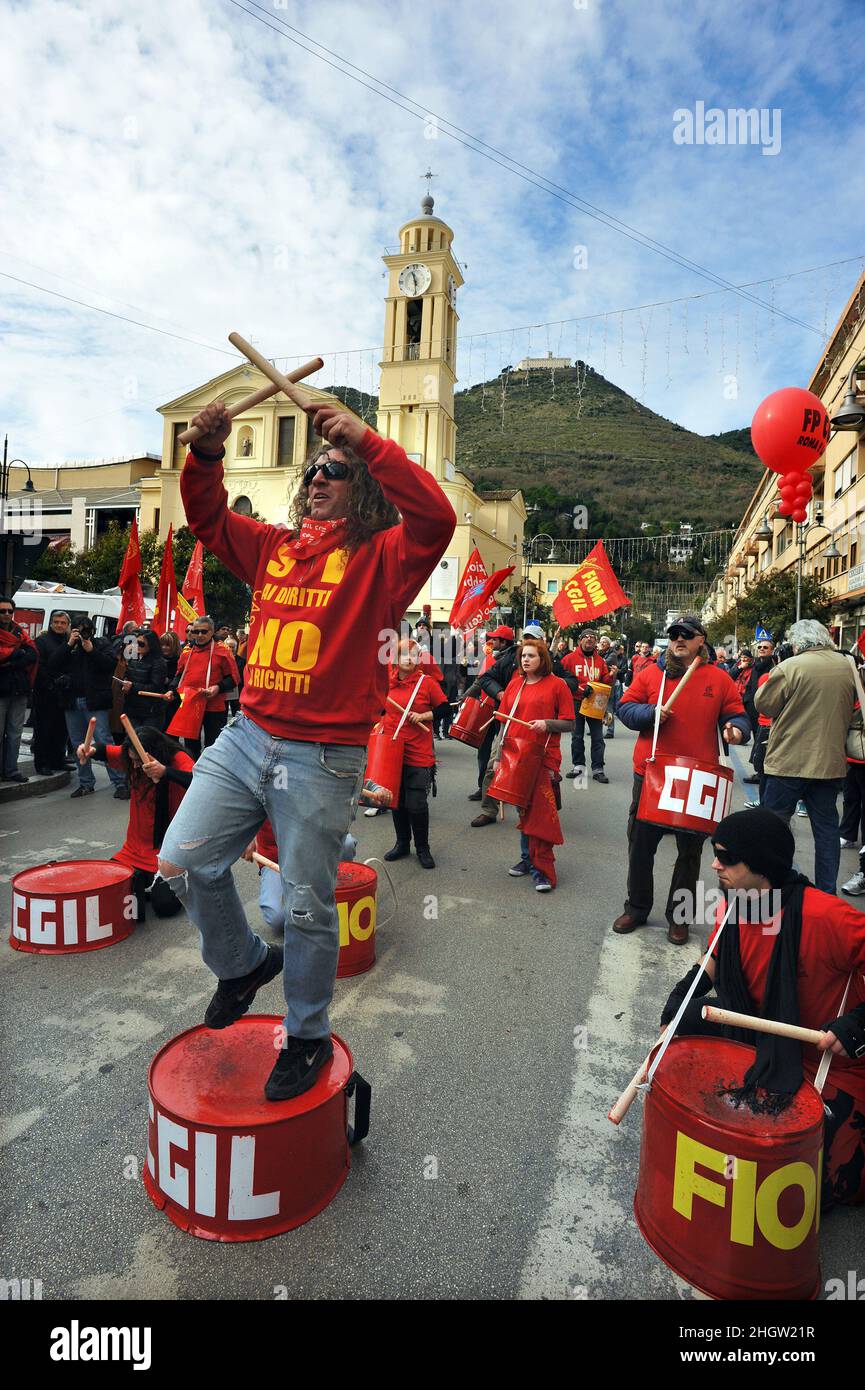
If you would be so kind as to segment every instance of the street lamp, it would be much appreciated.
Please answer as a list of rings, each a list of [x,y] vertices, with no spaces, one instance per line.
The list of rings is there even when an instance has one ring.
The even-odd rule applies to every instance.
[[[30,472],[30,467],[24,460],[18,459],[8,460],[8,434],[4,439],[3,459],[0,468],[0,538],[6,531],[7,507],[12,466],[17,463],[25,467],[28,476],[23,491],[30,493],[35,491]],[[0,546],[0,553],[3,557],[2,572],[0,576],[2,591],[11,597],[11,589],[13,585],[13,572],[15,560],[15,544],[13,536],[9,536]]]
[[[865,405],[858,402],[854,385],[855,375],[863,373],[863,363],[855,363],[848,376],[847,388],[842,405],[839,411],[830,421],[833,428],[838,430],[860,431],[865,425]]]
[[[801,592],[802,576],[805,554],[805,540],[808,533],[815,529],[824,529],[830,534],[831,540],[830,545],[825,554],[825,559],[832,559],[839,558],[840,552],[835,544],[833,531],[822,523],[823,510],[818,510],[816,514],[818,519],[808,525],[798,522],[799,539],[799,550],[797,562],[796,617],[796,622],[800,621],[801,613]]]
[[[549,542],[550,549],[546,558],[548,562],[557,563],[559,559],[555,539],[547,533],[538,533],[525,543],[523,549],[524,566],[523,581],[524,592],[523,629],[525,628],[527,617],[527,587],[529,571],[532,561],[532,554],[534,546],[539,540]]]

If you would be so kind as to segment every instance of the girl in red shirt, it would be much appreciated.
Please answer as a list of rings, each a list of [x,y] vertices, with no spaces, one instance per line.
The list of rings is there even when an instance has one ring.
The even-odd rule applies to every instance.
[[[412,833],[419,862],[425,868],[431,869],[436,866],[429,849],[429,823],[428,794],[434,779],[435,759],[432,728],[435,711],[447,703],[447,697],[436,680],[421,669],[422,651],[415,639],[403,639],[398,643],[397,665],[391,667],[389,690],[383,724],[385,733],[393,735],[406,708],[411,708],[402,725],[401,737],[404,741],[404,756],[399,802],[392,810],[397,842],[383,857],[391,862],[410,854]]]
[[[111,858],[133,869],[132,889],[137,901],[137,921],[145,918],[147,894],[158,918],[172,916],[182,911],[182,903],[162,879],[153,880],[157,870],[157,857],[165,834],[191,782],[194,762],[175,741],[161,731],[144,725],[137,733],[141,744],[150,757],[144,765],[128,737],[119,745],[93,744],[86,754],[83,743],[76,749],[79,762],[83,764],[87,756],[92,757],[125,774],[130,788],[129,819],[124,846]]]
[[[565,681],[553,674],[550,653],[544,641],[525,638],[517,650],[517,670],[503,693],[499,708],[502,714],[512,713],[524,723],[508,723],[502,745],[518,755],[520,747],[542,740],[545,746],[541,768],[529,805],[522,809],[520,823],[521,860],[509,870],[510,876],[521,877],[531,874],[538,892],[550,892],[557,884],[553,845],[564,843],[557,812],[561,804],[558,788],[561,762],[560,735],[574,731],[575,719],[573,698]]]

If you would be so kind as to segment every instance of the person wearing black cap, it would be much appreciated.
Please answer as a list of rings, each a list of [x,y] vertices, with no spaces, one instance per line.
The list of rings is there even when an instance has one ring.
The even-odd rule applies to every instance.
[[[657,706],[661,703],[656,752],[661,755],[680,755],[713,765],[718,760],[718,732],[730,743],[746,743],[750,736],[750,724],[732,678],[708,661],[705,630],[699,619],[688,614],[668,627],[669,645],[657,663],[646,665],[634,678],[619,704],[618,717],[625,726],[639,733],[634,750],[634,784],[628,823],[629,862],[627,896],[623,912],[612,925],[617,934],[629,933],[649,920],[654,895],[653,872],[655,854],[666,828],[638,818],[646,763],[652,752]],[[677,946],[688,942],[689,923],[673,911],[674,901],[682,902],[682,894],[693,909],[705,835],[695,831],[676,830],[677,857],[667,900],[668,939]],[[662,709],[694,662],[699,664],[671,711]]]
[[[865,915],[833,895],[819,891],[793,869],[794,837],[785,821],[767,809],[734,812],[720,822],[712,838],[715,856],[712,866],[725,899],[718,907],[717,924],[731,911],[695,993],[676,1030],[679,1035],[706,1034],[729,1037],[756,1047],[756,1057],[734,1099],[758,1112],[778,1113],[788,1105],[806,1077],[812,1083],[824,1051],[835,1054],[822,1094],[826,1115],[823,1202],[865,1203]],[[786,1038],[705,1022],[701,1010],[709,1002],[729,1010],[818,1030],[823,1034],[818,1047]],[[664,1026],[674,1018],[699,968],[695,966],[673,990],[661,1015]],[[715,999],[705,999],[714,985]]]

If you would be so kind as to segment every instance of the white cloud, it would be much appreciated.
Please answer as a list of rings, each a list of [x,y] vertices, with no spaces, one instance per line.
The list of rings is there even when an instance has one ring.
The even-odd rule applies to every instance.
[[[311,56],[223,0],[185,0],[181,6],[100,0],[62,5],[36,0],[7,8],[4,24],[4,99],[0,117],[0,178],[4,192],[0,270],[223,348],[234,327],[272,356],[305,356],[379,344],[383,319],[380,255],[426,191],[419,177],[430,163],[437,208],[455,229],[455,250],[469,266],[461,301],[460,377],[478,379],[485,345],[468,335],[699,292],[703,283],[439,134]],[[561,184],[734,281],[755,279],[859,251],[862,176],[848,159],[825,216],[828,154],[842,162],[863,101],[841,70],[853,49],[841,43],[841,4],[821,14],[821,46],[836,64],[814,85],[811,13],[802,2],[786,6],[784,30],[743,2],[718,8],[708,0],[648,7],[594,0],[583,11],[563,0],[530,11],[517,0],[424,7],[376,0],[365,6],[323,3],[269,9],[420,102]],[[227,368],[231,357],[132,327],[2,280],[0,388],[15,454],[38,462],[160,449],[156,406]],[[618,321],[609,319],[606,375],[659,411],[705,433],[744,423],[767,390],[806,378],[822,346],[820,338],[760,314],[757,358],[750,306],[739,307],[740,397],[726,400],[723,385],[736,360],[736,304],[709,299],[709,355],[703,351],[704,305],[691,307],[686,353],[680,309],[671,311],[669,372],[666,309],[625,320],[624,366],[618,356]],[[773,160],[752,148],[679,148],[672,143],[672,112],[699,99],[723,106],[769,104],[783,107],[783,149]],[[856,276],[850,270],[777,288],[777,301],[811,323],[833,322]],[[366,390],[376,383],[378,353],[327,361],[320,384],[349,376]],[[587,352],[586,325],[533,334],[532,351]],[[529,337],[505,332],[485,341],[488,374],[527,351]],[[590,361],[601,370],[602,321],[593,325]],[[588,270],[573,269],[574,245],[588,246]]]

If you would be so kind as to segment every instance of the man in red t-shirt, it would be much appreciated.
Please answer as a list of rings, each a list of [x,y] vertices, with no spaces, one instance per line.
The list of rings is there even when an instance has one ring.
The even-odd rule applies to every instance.
[[[208,698],[204,712],[202,726],[205,748],[213,744],[226,723],[226,694],[239,685],[240,678],[232,651],[216,638],[212,618],[206,615],[198,618],[186,629],[192,644],[181,652],[176,672],[168,693],[171,701],[178,702],[181,691],[206,691]],[[193,744],[193,757],[198,754],[198,740],[186,740]],[[176,708],[176,703],[171,706],[170,719]]]
[[[638,817],[646,763],[652,755],[657,707],[662,706],[657,724],[657,754],[682,755],[710,764],[717,763],[719,730],[728,743],[747,743],[751,727],[734,684],[728,675],[706,660],[706,631],[697,617],[687,614],[668,628],[669,646],[658,662],[648,663],[632,682],[619,703],[618,716],[627,727],[639,732],[634,751],[634,784],[628,823],[629,866],[627,896],[623,912],[612,925],[616,934],[629,933],[648,920],[654,897],[653,870],[655,853],[663,835],[672,832]],[[686,944],[693,915],[704,835],[690,830],[676,830],[677,855],[666,906],[669,940],[674,944]],[[666,712],[663,708],[695,661],[698,669],[690,676],[673,709]]]
[[[382,630],[393,632],[447,548],[456,523],[453,508],[430,472],[410,461],[402,448],[341,409],[316,403],[306,408],[323,443],[313,454],[292,504],[293,528],[258,521],[229,510],[221,460],[232,425],[222,401],[207,406],[193,421],[204,433],[191,447],[181,478],[181,493],[191,530],[252,590],[250,635],[240,712],[200,757],[192,785],[163,843],[159,871],[172,883],[201,933],[203,957],[220,982],[204,1018],[208,1028],[226,1028],[248,1011],[257,990],[283,970],[286,1006],[284,1041],[264,1090],[268,1100],[285,1100],[307,1091],[333,1054],[328,1014],[340,949],[334,893],[339,857],[360,790],[371,728],[385,703],[388,669],[382,658]],[[275,834],[286,909],[284,950],[269,946],[250,928],[230,870],[267,817]]]
[[[585,733],[587,724],[590,733],[592,774],[594,781],[605,784],[609,781],[604,770],[604,729],[603,720],[582,715],[579,711],[580,703],[591,691],[593,684],[612,684],[607,664],[597,650],[597,635],[593,629],[585,629],[580,635],[577,648],[562,658],[562,665],[580,684],[574,695],[575,725],[571,738],[571,750],[572,766],[567,776],[573,779],[585,771]]]
[[[730,1037],[757,1047],[739,1099],[758,1111],[767,1092],[780,1110],[806,1079],[813,1082],[824,1052],[834,1055],[822,1092],[826,1112],[823,1206],[865,1200],[865,915],[837,897],[819,891],[792,869],[795,841],[787,823],[770,811],[759,808],[732,814],[720,822],[712,838],[715,855],[713,866],[726,901],[718,907],[717,924],[730,912],[722,931],[715,933],[713,953],[678,1026],[677,1033]],[[818,1046],[703,1021],[701,1010],[707,1002],[736,1012],[821,1031]],[[665,1025],[674,1018],[699,969],[696,965],[671,993],[661,1017]],[[704,998],[714,983],[717,999]]]

